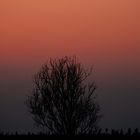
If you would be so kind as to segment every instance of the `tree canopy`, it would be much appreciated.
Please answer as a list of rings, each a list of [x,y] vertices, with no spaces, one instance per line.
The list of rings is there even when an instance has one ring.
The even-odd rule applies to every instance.
[[[35,74],[33,82],[34,86],[33,89],[33,93],[28,97],[27,101],[27,105],[31,114],[32,114],[34,120],[37,125],[45,128],[46,132],[50,134],[66,135],[85,134],[90,134],[95,133],[98,127],[98,121],[100,118],[100,108],[96,100],[96,92],[95,94],[96,87],[94,81],[87,84],[86,79],[91,75],[91,71],[84,68],[80,62],[78,62],[76,57],[63,57],[56,59],[50,59],[49,62],[43,65],[38,73]]]

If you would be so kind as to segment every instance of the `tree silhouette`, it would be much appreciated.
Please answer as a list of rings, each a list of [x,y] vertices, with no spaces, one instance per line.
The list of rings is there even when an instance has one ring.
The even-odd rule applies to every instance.
[[[35,74],[33,82],[34,83],[33,92],[27,99],[27,104],[30,113],[31,113],[36,124],[45,128],[46,132],[50,134],[66,135],[85,134],[94,134],[98,127],[98,121],[100,117],[99,110],[100,112],[100,108],[96,100],[96,96],[95,92],[96,88],[94,82],[86,84],[86,80],[92,72],[89,69],[88,71],[77,61],[76,57],[63,57],[59,59],[53,59],[55,60],[50,59],[48,63],[42,66],[41,70],[36,74]]]

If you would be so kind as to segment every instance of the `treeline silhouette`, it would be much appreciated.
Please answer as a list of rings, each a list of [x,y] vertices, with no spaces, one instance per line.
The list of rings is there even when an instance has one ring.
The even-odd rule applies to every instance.
[[[116,137],[120,136],[118,137],[123,137],[136,136],[140,136],[140,132],[138,128],[134,129],[129,128],[125,131],[122,129],[117,130],[115,129],[111,129],[105,128],[107,129],[99,129],[96,133],[88,135],[82,135],[84,134],[79,135],[81,134],[75,135],[70,135],[73,136],[87,136],[96,137],[109,136],[107,137],[113,136],[113,137],[115,136]],[[22,133],[14,132],[16,133],[5,132],[1,131],[0,134],[0,136],[48,136],[46,137],[51,136],[62,136],[62,135],[52,135],[41,132],[35,133],[30,132],[26,133]],[[66,135],[63,135],[63,137],[64,136]]]
[[[43,65],[38,73],[36,73],[33,79],[33,92],[27,97],[26,104],[28,108],[29,113],[31,114],[36,125],[39,128],[43,128],[43,132],[38,128],[38,133],[34,133],[30,132],[24,133],[15,132],[15,133],[0,131],[0,136],[48,136],[46,137],[55,136],[82,136],[90,137],[88,136],[95,137],[109,137],[113,136],[117,137],[121,137],[140,136],[140,132],[138,128],[134,129],[128,128],[128,130],[121,129],[117,130],[113,129],[101,129],[98,125],[99,120],[102,116],[100,113],[100,107],[96,99],[97,96],[95,92],[96,88],[94,81],[87,82],[89,81],[87,79],[93,70],[88,70],[84,68],[82,64],[77,61],[76,57],[66,57],[68,56],[58,59],[50,60],[49,62]]]

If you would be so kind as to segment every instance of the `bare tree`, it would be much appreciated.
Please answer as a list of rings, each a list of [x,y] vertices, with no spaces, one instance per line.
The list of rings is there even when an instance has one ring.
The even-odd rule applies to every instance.
[[[49,63],[43,65],[40,71],[36,75],[35,73],[33,84],[34,82],[33,94],[28,97],[27,101],[27,105],[31,114],[32,114],[34,120],[37,125],[44,127],[49,134],[67,135],[84,134],[90,134],[94,133],[97,129],[97,124],[100,117],[99,113],[100,109],[99,105],[97,104],[95,91],[96,87],[94,83],[86,84],[86,78],[90,75],[91,71],[87,72],[87,70],[77,61],[76,57],[64,57],[59,59],[53,59],[55,60],[50,59]]]

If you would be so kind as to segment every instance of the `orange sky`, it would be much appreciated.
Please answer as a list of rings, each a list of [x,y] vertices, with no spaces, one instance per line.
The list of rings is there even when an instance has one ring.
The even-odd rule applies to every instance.
[[[31,68],[33,69],[38,66],[45,62],[48,57],[53,57],[65,55],[77,55],[84,63],[88,63],[97,65],[97,71],[102,71],[110,69],[113,73],[113,69],[117,67],[121,69],[130,69],[135,73],[139,71],[140,67],[139,61],[140,57],[140,1],[138,0],[76,0],[14,0],[1,0],[0,3],[0,62],[3,69],[7,69],[20,67],[24,69]]]
[[[46,58],[51,57],[65,55],[76,55],[82,59],[86,62],[95,63],[103,65],[110,65],[115,62],[120,63],[120,61],[125,61],[122,64],[131,62],[132,65],[136,65],[139,63],[138,59],[140,59],[140,7],[140,1],[138,0],[95,0],[35,0],[1,0],[0,3],[0,63],[4,65],[17,65],[15,66],[24,65],[25,67],[33,63],[39,63],[44,62]]]
[[[102,97],[105,103],[112,100],[112,107],[119,98],[115,93],[123,87],[119,95],[123,92],[127,92],[127,87],[138,89],[140,86],[138,85],[140,77],[140,4],[140,0],[0,0],[0,78],[0,92],[5,91],[5,96],[12,92],[16,95],[18,95],[22,88],[22,93],[27,90],[26,85],[34,71],[38,70],[39,66],[49,57],[53,57],[65,55],[77,55],[81,61],[87,64],[94,64],[98,81],[100,81],[99,87],[102,89],[102,84],[107,90],[103,90]],[[133,93],[134,103],[139,98]],[[116,84],[120,85],[120,89],[113,88]],[[126,94],[122,97],[122,103],[123,105]],[[19,89],[14,88],[18,83]],[[110,90],[110,84],[112,84],[112,88]],[[125,110],[129,105],[127,103]],[[6,85],[10,87],[5,88]],[[9,98],[10,101],[12,95]],[[0,99],[4,101],[2,97]]]
[[[133,45],[133,47],[139,47],[140,41],[140,5],[140,0],[105,0],[66,0],[30,0],[0,0],[0,46],[3,50],[6,46],[8,49],[12,48],[18,51],[18,48],[26,49],[30,50],[36,47],[39,48],[55,50],[60,48],[69,48],[70,43],[74,49],[80,49],[82,44],[83,49],[87,47],[94,50],[94,46],[96,48],[111,47],[123,47],[124,50],[127,47]],[[38,43],[38,45],[33,45]]]

